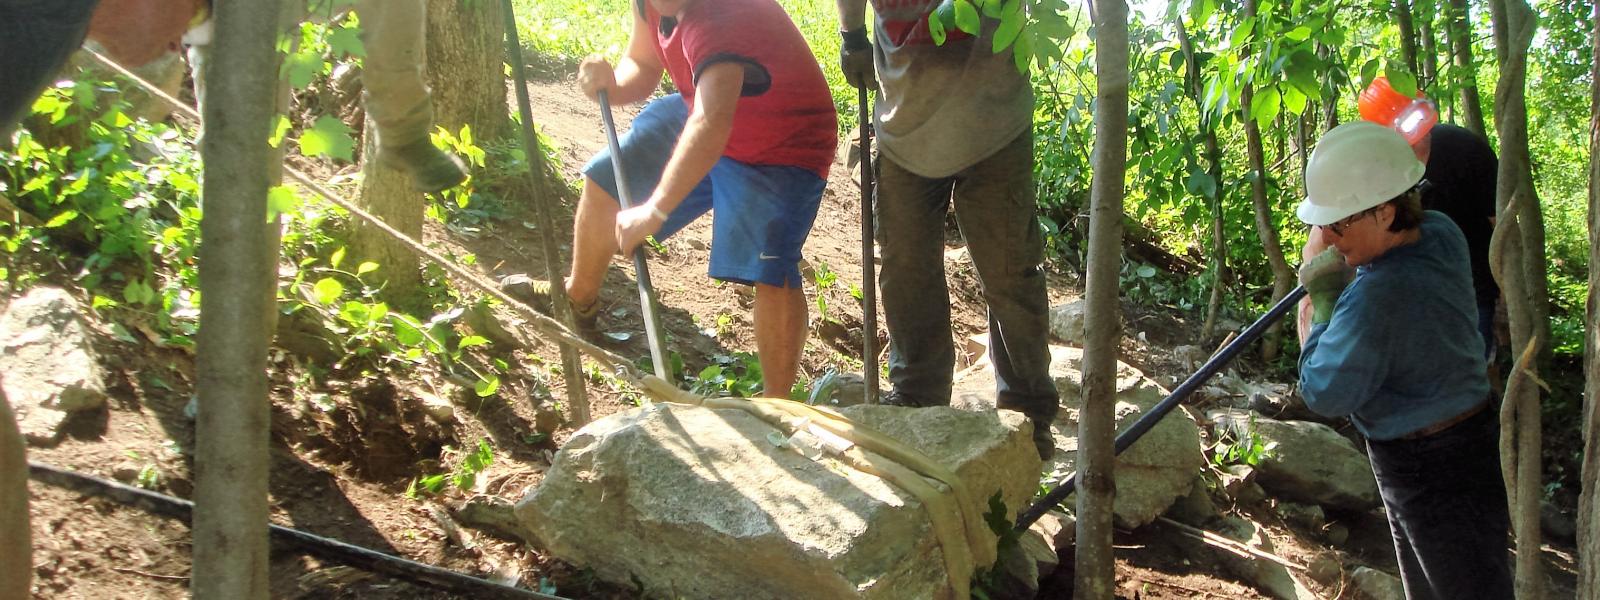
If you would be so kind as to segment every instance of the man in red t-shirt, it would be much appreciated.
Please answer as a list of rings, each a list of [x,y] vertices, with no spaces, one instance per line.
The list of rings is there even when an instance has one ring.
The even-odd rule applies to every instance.
[[[580,66],[579,85],[593,99],[603,89],[619,105],[648,99],[666,72],[680,93],[651,100],[620,142],[628,183],[638,205],[620,212],[611,157],[602,151],[585,167],[585,183],[575,219],[572,272],[564,287],[578,315],[591,328],[597,314],[599,289],[613,254],[629,253],[649,236],[667,237],[708,211],[715,211],[709,275],[716,279],[755,286],[755,337],[767,396],[787,397],[794,380],[807,331],[807,308],[798,267],[802,247],[814,220],[837,142],[836,112],[820,66],[793,22],[775,0],[635,0],[632,37],[625,54],[615,67],[601,57],[590,57]]]

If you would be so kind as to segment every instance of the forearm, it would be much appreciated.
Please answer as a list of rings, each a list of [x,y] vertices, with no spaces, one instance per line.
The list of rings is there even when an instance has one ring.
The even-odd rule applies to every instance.
[[[732,113],[722,114],[708,114],[700,112],[698,105],[688,118],[683,132],[666,166],[661,180],[648,201],[659,211],[670,214],[706,176],[721,157],[732,132]]]
[[[865,27],[865,16],[866,0],[836,0],[839,14],[840,30],[847,31]]]
[[[1313,304],[1309,296],[1301,298],[1298,304],[1297,319],[1297,330],[1299,343],[1303,349],[1313,326],[1313,319],[1314,309]]]
[[[616,85],[609,93],[609,100],[614,105],[624,105],[638,103],[648,99],[660,84],[662,74],[662,70],[642,65],[630,57],[623,57],[618,63],[615,69]]]

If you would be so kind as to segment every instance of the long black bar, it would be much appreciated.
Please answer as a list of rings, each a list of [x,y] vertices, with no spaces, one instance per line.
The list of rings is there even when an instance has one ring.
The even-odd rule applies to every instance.
[[[1303,287],[1297,286],[1267,312],[1259,318],[1219,352],[1214,355],[1192,375],[1115,439],[1114,454],[1119,455],[1146,433],[1157,423],[1261,336],[1269,327],[1293,309],[1306,292]],[[1075,490],[1077,472],[1068,475],[1040,499],[1020,514],[1014,529],[1019,532],[1025,531],[1049,510],[1057,506]]]
[[[858,91],[860,184],[861,208],[861,263],[863,271],[863,376],[865,380],[865,404],[876,404],[879,396],[879,369],[878,365],[877,328],[876,271],[874,257],[874,175],[871,151],[872,118],[867,87],[863,85]]]
[[[634,249],[632,256],[641,302],[641,309],[655,374],[659,378],[671,381],[664,348],[664,336],[655,294],[648,270],[644,246],[642,245]],[[602,89],[597,93],[603,125],[605,130],[619,202],[624,210],[638,205],[631,191],[629,181],[625,174],[623,160],[607,91]]]
[[[313,556],[415,583],[472,597],[544,600],[567,600],[560,597],[504,585],[449,570],[269,523],[271,540],[282,547],[298,550]],[[29,461],[30,478],[47,484],[85,494],[103,497],[160,516],[191,523],[194,504],[189,501],[41,463]]]

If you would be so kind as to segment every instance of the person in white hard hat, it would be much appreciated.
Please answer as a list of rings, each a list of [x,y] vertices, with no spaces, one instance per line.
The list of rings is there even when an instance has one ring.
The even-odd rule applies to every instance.
[[[1421,209],[1424,168],[1402,135],[1389,128],[1361,120],[1329,130],[1314,149],[1305,175],[1308,197],[1298,208],[1298,217],[1312,227],[1299,277],[1309,294],[1300,307],[1300,389],[1309,409],[1329,417],[1348,417],[1366,439],[1370,460],[1387,513],[1408,599],[1513,598],[1507,539],[1509,516],[1500,472],[1495,411],[1487,410],[1489,395],[1466,239],[1444,214]]]

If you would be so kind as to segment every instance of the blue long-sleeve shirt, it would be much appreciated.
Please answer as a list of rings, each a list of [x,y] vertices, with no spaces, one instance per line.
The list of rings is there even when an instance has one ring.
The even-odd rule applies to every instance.
[[[1424,217],[1419,241],[1394,248],[1358,269],[1356,277],[1340,296],[1330,322],[1314,326],[1304,343],[1300,360],[1301,392],[1311,410],[1328,417],[1350,417],[1357,429],[1370,440],[1392,440],[1458,415],[1484,401],[1489,393],[1466,241],[1459,229],[1442,213],[1427,211]]]

